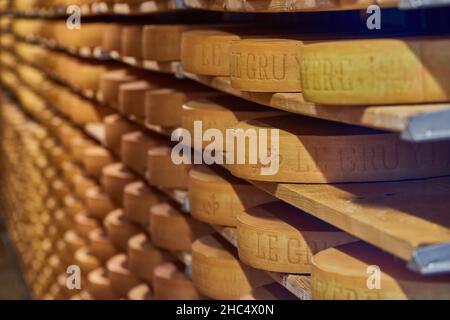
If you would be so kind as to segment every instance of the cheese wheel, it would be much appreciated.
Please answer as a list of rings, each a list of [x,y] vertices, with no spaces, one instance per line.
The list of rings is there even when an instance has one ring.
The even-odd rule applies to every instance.
[[[105,117],[104,121],[105,127],[105,143],[107,147],[117,154],[120,154],[120,150],[121,138],[123,134],[134,131],[138,130],[138,127],[127,120],[118,114],[110,115]]]
[[[63,200],[65,196],[69,195],[70,191],[70,189],[68,185],[63,181],[59,179],[57,179],[51,183],[52,194],[60,201],[62,201]]]
[[[107,215],[104,221],[105,228],[115,247],[120,251],[126,251],[128,246],[128,240],[133,236],[141,232],[142,230],[139,226],[129,221],[124,213],[122,209],[116,209]]]
[[[155,191],[149,188],[145,183],[141,181],[137,181],[129,184],[125,187],[124,191],[124,195],[123,208],[126,215],[128,219],[145,227],[149,224],[149,209],[153,206],[163,201],[163,198]]]
[[[450,44],[450,38],[414,38],[412,39],[381,39],[340,41],[311,44],[304,47],[301,68],[302,87],[305,99],[311,102],[336,105],[394,104],[403,103],[425,103],[445,101],[450,101],[450,83],[449,78],[450,68],[442,65],[442,61],[448,60],[450,54],[447,49]]]
[[[128,251],[129,267],[132,272],[139,277],[149,283],[151,283],[153,279],[153,271],[156,266],[165,262],[172,261],[174,260],[174,256],[169,253],[159,249],[153,246],[146,234],[142,233],[131,237],[128,242]]]
[[[122,25],[115,23],[110,23],[105,26],[103,30],[102,37],[101,45],[102,49],[103,49],[108,52],[120,52],[121,44],[121,37]]]
[[[146,80],[128,82],[120,85],[119,89],[118,100],[118,108],[120,112],[128,117],[141,123],[145,122],[144,121],[145,113],[145,96],[146,92],[157,88],[158,86],[157,78],[155,75],[154,81],[144,81]]]
[[[75,252],[74,257],[75,259],[75,263],[80,267],[82,274],[83,277],[87,276],[88,273],[97,268],[100,267],[100,261],[93,255],[92,254],[87,247],[82,247]]]
[[[254,268],[278,272],[307,274],[312,270],[311,259],[314,254],[329,247],[356,241],[357,239],[350,235],[282,201],[277,201],[252,208],[248,208],[237,216],[237,238],[239,258],[244,263]]]
[[[86,193],[87,190],[92,187],[97,186],[97,185],[96,181],[92,179],[82,175],[78,175],[74,177],[74,182],[75,193],[77,197],[84,201]]]
[[[60,233],[64,233],[65,232],[71,228],[73,222],[70,215],[64,210],[63,209],[59,209],[54,212],[53,217],[58,229]]]
[[[244,151],[245,163],[230,165],[232,174],[245,179],[284,182],[307,183],[319,183],[385,181],[431,177],[450,174],[449,159],[449,142],[438,142],[418,144],[410,143],[401,140],[398,134],[381,132],[376,130],[342,124],[316,119],[287,116],[277,116],[238,123],[234,128],[244,130],[249,136],[250,141],[254,138],[258,143],[252,144],[244,143],[245,147],[235,152],[239,154]],[[261,133],[260,129],[268,129],[267,136],[272,136],[279,127],[279,138],[278,155],[266,150],[256,150],[261,142],[258,137]],[[258,160],[253,164],[249,164],[249,154],[258,154],[262,152],[271,155],[270,164],[265,166]],[[265,175],[261,174],[263,169],[268,170]],[[260,140],[271,140],[263,137]],[[266,142],[269,147],[271,142]]]
[[[86,212],[81,212],[76,214],[74,218],[75,226],[77,233],[81,236],[85,238],[87,238],[90,232],[95,229],[99,227],[99,222],[94,218]]]
[[[145,283],[141,283],[133,288],[128,292],[128,299],[131,300],[153,300],[153,297],[151,289],[149,285]]]
[[[64,209],[71,217],[80,212],[85,210],[85,207],[83,203],[78,199],[71,195],[67,195],[69,196],[64,197],[63,204],[64,202]]]
[[[86,242],[86,240],[82,237],[75,232],[77,231],[72,230],[68,230],[64,235],[64,241],[66,242],[71,253],[74,253],[79,249],[85,246]]]
[[[140,280],[132,273],[128,266],[128,260],[126,254],[118,254],[107,261],[106,267],[108,272],[108,276],[110,280],[111,287],[114,293],[119,297],[126,297],[129,291],[134,287],[140,284]]]
[[[111,300],[117,298],[113,291],[111,285],[110,279],[108,277],[106,269],[100,267],[90,272],[87,277],[87,291],[97,300]]]
[[[155,147],[150,149],[147,154],[147,179],[149,184],[164,188],[183,189],[187,189],[188,177],[188,173],[191,166],[186,164],[175,165],[171,158],[171,149],[167,146],[163,146],[161,147]]]
[[[254,289],[250,292],[243,294],[240,298],[240,300],[298,300],[298,298],[287,290],[286,288],[277,283],[272,283]]]
[[[88,292],[84,290],[79,293],[72,296],[69,300],[94,300],[93,296]]]
[[[92,140],[85,138],[76,138],[71,141],[70,148],[71,152],[72,160],[77,163],[81,163],[83,158],[84,152],[85,149],[94,146],[95,144]]]
[[[227,171],[217,168],[213,169],[205,166],[195,166],[189,173],[189,203],[190,211],[193,217],[199,220],[207,223],[216,225],[235,226],[237,222],[236,218],[238,214],[244,210],[263,203],[274,201],[273,196],[261,191],[243,180],[237,179],[231,176]]]
[[[186,276],[180,263],[174,262],[168,262],[157,266],[154,270],[153,280],[154,298],[156,300],[199,300],[203,298],[196,289],[190,279]]]
[[[72,181],[76,175],[79,175],[83,173],[83,172],[82,168],[73,162],[69,161],[65,162],[64,162],[61,167],[64,178],[69,181]]]
[[[269,276],[261,271],[253,269],[240,263],[237,257],[234,253],[235,249],[227,242],[218,236],[209,235],[195,241],[192,246],[192,279],[197,290],[208,297],[216,299],[237,299],[243,294],[250,291],[254,288],[274,282]]]
[[[145,118],[146,124],[151,126],[154,125],[166,128],[177,128],[181,126],[182,122],[182,105],[186,102],[192,99],[205,98],[213,96],[224,95],[220,92],[211,90],[205,87],[189,83],[180,84],[165,88],[149,91],[145,94]]]
[[[150,233],[152,241],[158,247],[169,250],[182,251],[190,251],[192,243],[197,239],[205,235],[213,232],[213,230],[206,224],[199,222],[184,214],[168,203],[161,203],[150,208]]]
[[[92,187],[87,190],[85,199],[86,203],[86,207],[90,215],[94,217],[99,220],[103,220],[107,214],[115,209],[115,205],[114,204],[107,194],[98,187]]]
[[[162,139],[153,135],[147,134],[141,131],[135,131],[122,135],[121,150],[121,157],[122,161],[125,165],[141,175],[145,176],[146,171],[147,167],[147,153],[150,148],[158,145],[162,143]]]
[[[103,174],[101,180],[103,188],[110,198],[118,205],[122,204],[123,200],[123,195],[125,186],[130,183],[137,179],[135,175],[130,171],[121,163],[113,163],[103,168]]]
[[[92,254],[97,257],[100,261],[104,262],[106,261],[117,253],[117,251],[112,242],[110,238],[107,234],[106,231],[100,228],[98,228],[91,231],[88,236],[89,240],[89,249]]]
[[[113,162],[113,158],[110,152],[106,148],[99,146],[94,147],[90,147],[84,150],[83,159],[83,165],[88,175],[98,179],[101,177],[103,167]]]
[[[440,276],[428,277],[417,274],[407,269],[404,262],[368,244],[361,242],[356,242],[321,251],[313,257],[313,266],[311,291],[313,299],[365,300],[370,299],[378,299],[382,300],[391,299],[409,299],[413,300],[432,299],[450,299],[450,276]]]
[[[136,25],[130,26],[123,26],[121,34],[121,50],[120,52],[123,57],[133,57],[137,59],[142,59],[142,26]]]
[[[291,39],[244,39],[242,40],[232,41],[230,45],[230,74],[231,86],[236,89],[244,91],[265,92],[301,92],[300,71],[299,73],[303,42]]]
[[[127,69],[120,69],[103,73],[100,78],[99,91],[100,100],[107,105],[114,109],[118,109],[119,97],[119,89],[122,84],[136,80],[136,76],[132,74],[128,73]]]

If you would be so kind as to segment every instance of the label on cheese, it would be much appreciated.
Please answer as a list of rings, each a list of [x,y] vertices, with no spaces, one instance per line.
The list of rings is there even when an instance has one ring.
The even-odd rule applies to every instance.
[[[237,239],[239,256],[242,262],[255,268],[271,271],[290,273],[311,273],[311,259],[314,254],[329,247],[333,247],[342,244],[357,241],[354,237],[284,202],[278,201],[247,209],[237,216]]]

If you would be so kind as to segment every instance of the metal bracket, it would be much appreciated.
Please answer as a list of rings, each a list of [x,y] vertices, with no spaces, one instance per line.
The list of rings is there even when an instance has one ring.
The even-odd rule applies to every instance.
[[[185,77],[182,64],[181,63],[181,62],[176,64],[175,77],[179,79],[184,79]]]
[[[448,110],[438,111],[416,116],[412,117],[409,121],[406,127],[403,131],[401,136],[403,140],[415,142],[421,142],[439,140],[450,139],[450,109]]]
[[[435,275],[439,274],[450,273],[450,242],[446,243],[424,246],[419,248],[415,250],[410,261],[409,261],[407,265],[409,269],[419,273],[423,275]]]
[[[190,206],[189,197],[185,197],[183,200],[182,207],[182,211],[186,213],[190,213]]]
[[[401,0],[399,4],[399,9],[403,9],[407,10],[412,9],[429,8],[434,7],[446,6],[450,4],[450,0]]]

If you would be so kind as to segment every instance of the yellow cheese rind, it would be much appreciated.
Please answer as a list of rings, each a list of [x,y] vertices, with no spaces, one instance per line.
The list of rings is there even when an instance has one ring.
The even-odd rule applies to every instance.
[[[87,289],[90,294],[97,300],[111,300],[116,298],[116,296],[112,290],[110,281],[107,275],[106,269],[102,268],[97,268],[89,273],[87,277]]]
[[[104,221],[105,228],[110,238],[114,245],[118,250],[123,252],[127,250],[128,246],[128,240],[135,235],[142,232],[142,228],[128,220],[122,209],[117,209],[108,214]]]
[[[140,131],[135,131],[122,135],[121,148],[121,159],[124,164],[136,172],[144,176],[146,172],[147,166],[147,153],[150,148],[161,144],[161,139],[152,135],[146,134]]]
[[[114,246],[110,238],[104,229],[98,228],[91,231],[88,236],[89,240],[89,244],[88,246],[91,253],[95,256],[101,261],[104,262],[116,254],[117,254],[117,250]]]
[[[126,297],[129,291],[134,287],[141,283],[141,282],[131,271],[128,266],[128,260],[126,254],[119,254],[109,259],[106,265],[107,270],[113,292],[119,297]]]
[[[127,296],[129,300],[153,300],[153,296],[152,291],[149,285],[145,283],[141,283],[133,288],[128,292],[128,296]]]
[[[101,181],[103,188],[108,195],[116,204],[120,206],[123,201],[123,195],[125,186],[130,183],[137,179],[135,174],[134,174],[121,163],[112,163],[112,164],[105,166],[102,171],[102,176]]]
[[[143,226],[143,227],[147,227],[149,220],[149,209],[153,206],[163,201],[163,198],[153,190],[146,186],[144,182],[138,181],[127,185],[124,190],[124,195],[123,208],[125,213],[130,220]]]

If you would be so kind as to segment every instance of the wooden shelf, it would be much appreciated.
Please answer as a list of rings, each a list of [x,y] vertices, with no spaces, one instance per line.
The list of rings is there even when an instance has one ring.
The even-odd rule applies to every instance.
[[[113,9],[113,14],[124,15],[143,15],[151,13],[166,12],[176,10],[181,10],[185,8],[183,1],[177,0],[152,0],[148,1],[145,1],[140,4],[132,5],[125,3],[118,3],[114,4]]]

